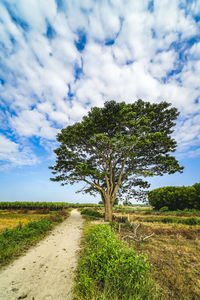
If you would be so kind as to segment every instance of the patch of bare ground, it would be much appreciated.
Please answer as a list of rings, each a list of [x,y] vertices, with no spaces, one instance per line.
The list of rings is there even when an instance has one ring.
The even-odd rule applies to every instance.
[[[63,300],[72,299],[73,272],[76,267],[77,261],[77,253],[80,248],[80,242],[82,231],[82,218],[77,210],[73,210],[69,218],[59,225],[43,240],[36,246],[31,249],[23,256],[16,260],[9,266],[1,270],[0,275],[0,300],[13,300],[17,299],[38,300]]]

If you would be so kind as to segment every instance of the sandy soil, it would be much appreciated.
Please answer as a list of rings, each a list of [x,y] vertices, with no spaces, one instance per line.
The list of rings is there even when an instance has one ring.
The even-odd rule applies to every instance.
[[[77,260],[77,253],[80,248],[80,241],[82,230],[82,219],[79,212],[77,210],[73,210],[69,218],[55,228],[47,237],[32,248],[23,256],[16,260],[6,268],[0,271],[0,300],[15,300],[19,299],[34,300],[65,300],[72,299],[73,272],[76,266]]]

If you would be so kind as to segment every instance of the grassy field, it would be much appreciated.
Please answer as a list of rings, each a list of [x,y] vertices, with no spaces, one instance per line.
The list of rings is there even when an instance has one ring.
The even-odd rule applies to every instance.
[[[25,210],[6,210],[0,211],[0,265],[4,266],[16,257],[20,255],[25,251],[32,245],[33,245],[47,234],[48,231],[52,229],[54,225],[62,221],[69,216],[69,210],[56,211],[56,212],[45,209],[39,210]]]
[[[200,290],[200,225],[198,225],[200,221],[200,211],[184,211],[162,212],[154,211],[150,208],[127,207],[120,209],[120,207],[115,207],[113,214],[115,221],[111,224],[120,238],[128,242],[129,247],[134,249],[137,253],[146,255],[151,266],[151,275],[159,295],[158,298],[165,300],[177,300],[181,299],[188,300],[199,300]],[[103,208],[97,208],[100,213],[104,213]],[[121,223],[119,233],[119,224],[120,220],[126,223]],[[135,230],[138,225],[139,227]],[[186,224],[181,224],[181,222]],[[150,237],[146,239],[149,235]]]
[[[185,300],[198,300],[200,293],[200,225],[197,224],[200,220],[200,211],[194,211],[154,212],[151,207],[122,207],[118,206],[114,210],[113,214],[117,220],[123,217],[123,221],[128,220],[130,222],[121,223],[119,233],[119,223],[115,222],[112,224],[120,238],[127,241],[130,248],[134,249],[139,256],[144,254],[147,258],[151,269],[151,276],[154,282],[155,287],[159,294],[159,299],[168,300],[184,299]],[[0,210],[0,237],[5,231],[5,227],[10,229],[6,231],[5,238],[10,236],[11,240],[5,243],[11,253],[16,246],[16,252],[11,258],[19,255],[31,245],[45,235],[48,230],[52,228],[53,224],[67,217],[69,211],[51,211],[47,209],[31,210],[26,209],[16,210],[5,210]],[[88,214],[87,209],[83,210],[87,213],[88,220],[96,219],[99,215],[102,216],[104,212],[103,206],[102,207],[90,208],[93,212]],[[22,227],[26,235],[32,231],[33,236],[26,241],[22,237]],[[11,245],[14,239],[11,230],[17,234],[16,239],[16,245]],[[5,263],[10,260],[5,251],[5,247],[2,247],[5,254]],[[18,240],[20,238],[23,243],[20,249]],[[180,224],[179,221],[186,222],[186,224]],[[44,220],[51,220],[51,224],[45,221]],[[29,228],[28,224],[35,223]],[[189,224],[194,221],[194,225]],[[139,223],[139,228],[135,229]],[[38,229],[41,233],[36,233]],[[102,251],[105,251],[103,246]]]
[[[151,266],[152,275],[163,299],[199,299],[200,291],[200,225],[191,226],[182,224],[156,222],[165,217],[172,218],[173,220],[182,218],[184,220],[191,218],[200,219],[197,216],[199,212],[190,213],[190,218],[186,215],[180,216],[180,212],[150,214],[151,212],[148,213],[136,211],[138,212],[131,213],[128,217],[132,224],[140,224],[136,232],[136,238],[134,238],[134,230],[132,231],[128,228],[120,231],[120,237],[129,241],[131,247],[133,247],[139,254],[143,253],[147,256]],[[154,235],[143,241],[139,241],[140,237],[146,237],[152,234]],[[152,218],[152,222],[148,222],[150,217]],[[114,215],[120,215],[120,212]]]
[[[51,215],[50,213],[45,213],[44,215],[44,211],[39,210],[41,211],[35,210],[36,211],[20,210],[0,210],[0,233],[5,229],[7,228],[11,229],[16,227],[20,222],[23,226],[30,222],[34,221],[38,221],[44,217],[44,216],[48,216],[47,217]]]

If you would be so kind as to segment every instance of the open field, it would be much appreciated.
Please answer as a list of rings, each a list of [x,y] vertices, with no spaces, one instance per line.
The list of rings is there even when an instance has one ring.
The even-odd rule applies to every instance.
[[[29,210],[6,210],[0,211],[0,263],[1,267],[5,265],[28,249],[29,247],[33,245],[46,235],[55,225],[61,222],[69,216],[69,211],[65,210],[60,211],[38,210]]]
[[[36,211],[38,210],[33,211],[11,210],[0,210],[0,234],[4,229],[8,228],[11,229],[16,227],[20,222],[22,226],[23,226],[30,222],[34,221],[38,221],[40,220],[44,217],[49,217],[50,215],[50,213],[45,214],[41,211]]]
[[[158,292],[155,297],[159,299],[166,300],[191,299],[195,300],[199,299],[200,291],[200,225],[198,225],[200,218],[200,211],[185,211],[163,212],[153,211],[151,207],[139,207],[115,207],[113,214],[115,221],[111,224],[120,238],[126,241],[128,246],[136,251],[137,255],[143,254],[147,257],[150,268],[150,274],[152,278],[154,286]],[[48,209],[24,209],[0,210],[0,228],[1,232],[6,228],[17,228],[16,233],[30,224],[30,222],[39,222],[45,219],[53,222],[49,229],[56,222],[67,217],[68,212],[65,210],[52,211]],[[101,206],[95,206],[88,209],[84,209],[88,221],[96,218],[101,217],[100,223],[103,223],[104,208]],[[22,245],[22,251],[26,250],[32,240]],[[33,243],[39,239],[36,234],[33,238]],[[8,242],[8,248],[11,247],[12,240]],[[122,221],[119,233],[119,222]],[[179,221],[187,223],[180,225]],[[46,226],[46,222],[40,226]],[[194,221],[194,225],[189,224]],[[135,229],[139,223],[139,228]],[[151,236],[144,240],[147,236]],[[7,259],[5,255],[5,263]]]
[[[153,233],[153,236],[143,241],[133,241],[130,237],[125,238],[130,244],[139,254],[143,253],[146,254],[151,265],[152,276],[157,286],[160,290],[163,299],[199,299],[200,291],[200,225],[190,226],[181,224],[157,223],[156,219],[162,218],[166,215],[165,213],[151,216],[155,222],[145,222],[149,216],[138,212],[129,215],[130,222],[134,224],[140,224],[136,232],[137,240],[141,237],[147,237]],[[126,236],[134,236],[134,233],[126,229],[121,231],[120,236],[122,238]],[[178,219],[180,218],[187,219],[185,216],[181,217],[179,215]]]
[[[116,218],[111,227],[115,228],[117,233],[121,239],[127,241],[129,247],[135,249],[137,253],[146,255],[151,266],[151,275],[158,292],[158,298],[164,300],[177,300],[181,299],[188,300],[198,300],[200,293],[200,225],[197,224],[193,225],[174,223],[161,223],[162,219],[177,221],[200,220],[200,211],[187,211],[159,212],[143,210],[131,211],[130,209],[126,211],[118,209],[114,209],[113,216]],[[120,220],[126,223],[121,223],[119,233],[119,224]],[[103,213],[103,209],[98,209],[99,212]],[[91,223],[97,224],[98,220]],[[130,222],[125,221],[129,218]],[[98,223],[102,223],[101,219]],[[139,227],[135,230],[139,224]]]
[[[0,300],[7,300],[20,299],[35,300],[45,299],[72,300],[73,271],[76,267],[77,257],[81,235],[82,227],[82,219],[79,213],[75,210],[73,210],[70,216],[56,227],[42,240],[15,261],[0,270]]]

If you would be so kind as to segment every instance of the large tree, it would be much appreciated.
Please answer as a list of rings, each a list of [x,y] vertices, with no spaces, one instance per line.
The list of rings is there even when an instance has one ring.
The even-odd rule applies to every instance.
[[[50,168],[55,176],[51,181],[61,181],[62,185],[82,181],[87,184],[83,191],[92,193],[97,192],[100,194],[105,207],[105,220],[109,222],[112,218],[112,208],[117,194],[121,192],[132,192],[136,186],[143,188],[148,186],[148,182],[142,178],[157,175],[172,174],[177,171],[181,172],[183,168],[179,166],[178,161],[170,153],[175,151],[176,147],[176,142],[171,136],[175,125],[175,121],[179,114],[176,108],[170,106],[171,104],[164,102],[153,104],[139,100],[131,105],[124,102],[118,103],[114,101],[106,101],[103,108],[95,107],[91,108],[87,116],[84,116],[81,122],[76,123],[61,130],[57,137],[60,147],[53,151],[57,154],[56,164]]]

